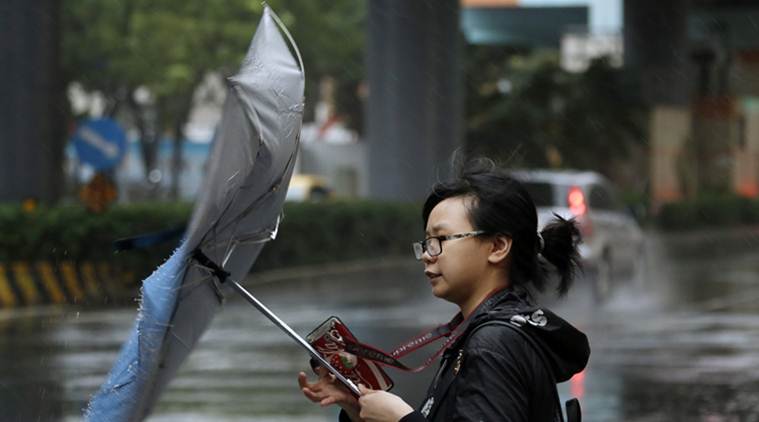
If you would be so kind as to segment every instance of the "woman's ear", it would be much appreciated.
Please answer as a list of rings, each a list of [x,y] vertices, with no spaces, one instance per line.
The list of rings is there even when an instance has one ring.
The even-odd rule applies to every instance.
[[[493,238],[492,243],[490,254],[488,257],[488,261],[493,264],[499,264],[505,260],[508,256],[513,242],[512,238],[504,235],[498,235]]]

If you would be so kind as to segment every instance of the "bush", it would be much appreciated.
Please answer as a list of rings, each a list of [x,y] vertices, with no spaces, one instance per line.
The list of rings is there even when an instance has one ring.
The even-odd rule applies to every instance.
[[[185,223],[192,208],[187,204],[161,204],[143,203],[117,206],[102,214],[93,214],[78,206],[63,206],[51,208],[43,208],[31,213],[24,212],[16,205],[0,205],[0,261],[32,261],[45,260],[54,262],[66,260],[79,261],[109,261],[118,269],[127,270],[141,276],[148,274],[159,263],[166,259],[175,245],[166,244],[128,253],[115,253],[112,242],[117,239],[161,230]]]
[[[192,205],[184,203],[143,203],[116,206],[102,214],[92,214],[78,206],[63,206],[24,213],[18,205],[0,205],[0,261],[39,260],[109,261],[117,268],[134,272],[136,278],[142,279],[167,258],[178,244],[178,239],[142,249],[114,252],[113,240],[159,231],[186,224],[191,214]],[[254,268],[259,270],[391,255],[411,255],[411,242],[422,234],[420,206],[409,204],[363,201],[317,203],[286,203],[278,237],[264,248]]]
[[[676,230],[694,228],[759,224],[759,201],[732,195],[703,195],[694,199],[664,205],[659,214],[657,220],[659,226],[664,229],[672,229]]]
[[[287,203],[284,212],[284,216],[277,239],[270,243],[263,251],[256,265],[256,270],[282,267],[286,265],[312,264],[381,256],[408,255],[412,253],[411,245],[423,232],[420,207],[416,205],[397,203],[360,201],[347,202],[317,203]]]

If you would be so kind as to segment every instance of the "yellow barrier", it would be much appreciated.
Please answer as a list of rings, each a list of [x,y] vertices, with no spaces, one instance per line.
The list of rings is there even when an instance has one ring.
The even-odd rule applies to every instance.
[[[0,263],[0,304],[5,308],[13,307],[17,305],[16,296],[11,287],[7,274],[6,269],[4,265]]]
[[[95,270],[90,268],[92,268],[92,264],[88,265],[82,265],[82,278],[84,281],[84,285],[91,297],[99,297],[105,293],[100,288],[95,277]],[[110,267],[111,266],[105,263],[100,264],[105,267],[106,271],[101,271],[101,274],[107,274],[111,273]]]
[[[51,302],[57,304],[66,302],[66,298],[61,288],[55,275],[51,264],[47,262],[37,262],[37,268]]]
[[[70,295],[70,298],[73,303],[80,303],[85,299],[83,291],[80,286],[78,280],[75,267],[73,263],[74,262],[66,261],[61,263],[60,267],[64,283]]]
[[[100,290],[97,283],[94,265],[91,263],[84,263],[80,268],[85,287],[89,293],[89,296],[93,298],[97,298],[101,296]]]
[[[63,261],[56,264],[44,261],[32,264],[21,261],[9,263],[0,263],[0,309],[42,304],[59,304],[106,303],[114,301],[130,299],[134,292],[129,286],[133,282],[131,273],[117,278],[109,263],[101,263]]]
[[[40,303],[41,299],[39,291],[32,277],[28,264],[24,262],[13,262],[12,268],[16,285],[19,287],[25,303],[30,305]]]

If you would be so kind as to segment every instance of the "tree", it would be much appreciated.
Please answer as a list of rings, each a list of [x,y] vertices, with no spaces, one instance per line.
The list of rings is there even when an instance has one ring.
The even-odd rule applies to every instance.
[[[256,0],[124,0],[103,2],[98,0],[68,0],[64,9],[64,61],[67,81],[80,83],[86,91],[99,91],[107,100],[106,113],[112,115],[121,110],[128,114],[139,133],[146,178],[155,166],[158,142],[164,133],[172,137],[174,145],[172,195],[176,197],[178,184],[176,180],[181,164],[181,145],[184,139],[184,127],[195,103],[194,92],[208,74],[215,73],[228,77],[237,70],[262,12],[262,3]],[[329,73],[350,82],[359,80],[362,70],[363,31],[361,25],[364,3],[350,0],[332,1],[308,1],[283,0],[270,2],[298,41],[307,72],[307,98],[314,98],[316,81]]]
[[[280,15],[298,43],[306,69],[306,118],[310,120],[318,94],[319,82],[325,77],[333,77],[336,81],[336,112],[344,117],[348,126],[356,130],[362,130],[363,108],[357,92],[365,77],[364,60],[366,9],[366,0],[280,0],[275,3],[282,11]]]
[[[87,91],[100,91],[107,100],[106,114],[113,115],[123,107],[130,116],[139,133],[145,167],[146,177],[155,166],[157,142],[165,132],[174,139],[174,152],[181,152],[185,124],[192,108],[195,89],[209,72],[221,70],[235,61],[239,62],[262,6],[257,3],[238,0],[192,0],[186,1],[164,0],[134,0],[103,2],[95,0],[73,0],[66,3],[64,11],[64,55],[68,81],[78,81]],[[175,154],[172,168],[175,179],[172,184],[172,194],[176,197],[177,189],[176,177],[181,163],[181,155]],[[151,93],[152,101],[138,101],[136,94],[139,88]]]
[[[643,144],[643,108],[628,88],[620,70],[613,68],[604,58],[593,61],[585,72],[574,74],[562,70],[554,53],[539,52],[530,54],[487,47],[470,47],[468,62],[467,109],[467,144],[471,151],[497,157],[514,166],[549,167],[591,169],[614,177],[616,166],[629,159]]]

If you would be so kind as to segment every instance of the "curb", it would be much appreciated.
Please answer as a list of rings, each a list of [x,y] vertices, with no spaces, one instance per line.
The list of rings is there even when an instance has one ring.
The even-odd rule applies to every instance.
[[[0,261],[0,309],[12,309],[38,305],[83,304],[98,304],[121,303],[134,298],[142,280],[137,280],[134,274],[118,270],[108,262],[72,261],[18,261],[4,262]],[[244,285],[261,286],[302,278],[316,274],[324,276],[347,274],[355,272],[401,268],[416,268],[420,264],[411,258],[391,256],[379,258],[297,266],[288,268],[263,270],[250,273],[243,279]]]

